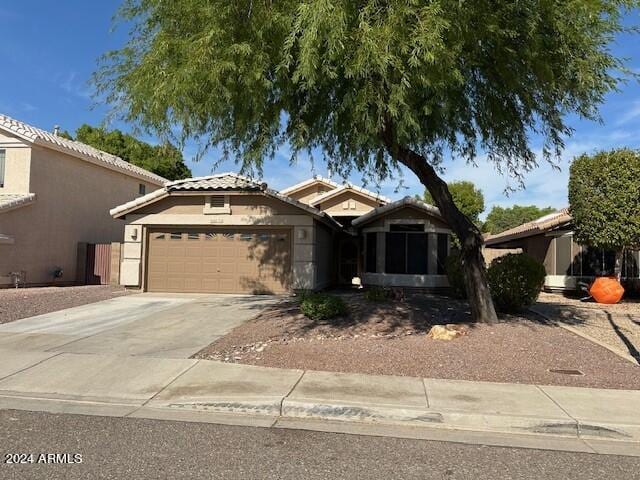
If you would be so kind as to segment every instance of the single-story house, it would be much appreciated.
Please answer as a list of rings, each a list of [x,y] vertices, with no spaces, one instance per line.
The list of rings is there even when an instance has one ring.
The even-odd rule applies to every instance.
[[[315,177],[278,192],[269,188],[265,183],[231,173],[169,182],[162,188],[112,209],[112,217],[126,220],[121,271],[121,284],[146,291],[228,293],[279,293],[299,289],[319,289],[333,285],[350,285],[359,279],[365,285],[402,286],[436,288],[448,286],[442,265],[449,251],[451,231],[436,208],[411,198],[395,201],[349,183],[340,185],[327,178]]]
[[[595,277],[614,274],[615,252],[581,245],[574,240],[573,220],[568,208],[563,209],[497,234],[486,236],[485,247],[489,249],[520,249],[543,263],[546,271],[545,288],[549,290],[575,290],[581,282],[587,283]],[[639,279],[640,251],[627,251],[622,266],[622,279],[635,281]]]
[[[82,243],[109,243],[122,240],[125,222],[114,220],[108,213],[110,208],[155,190],[166,183],[166,179],[93,147],[67,139],[0,114],[0,287],[9,286],[17,279],[23,284],[34,285],[82,283],[84,272],[78,272],[78,245]]]

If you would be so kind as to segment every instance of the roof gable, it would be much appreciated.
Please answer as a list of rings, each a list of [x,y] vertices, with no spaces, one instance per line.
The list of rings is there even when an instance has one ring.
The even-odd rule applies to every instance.
[[[315,208],[293,199],[274,190],[268,189],[265,182],[259,182],[237,174],[228,172],[209,176],[186,179],[168,183],[163,187],[148,194],[114,208],[109,211],[114,218],[120,218],[139,209],[144,206],[154,203],[173,194],[181,194],[201,192],[226,192],[235,191],[260,193],[272,197],[301,209],[313,216],[330,224],[335,228],[341,228],[340,224],[328,215]]]
[[[373,192],[357,186],[349,184],[346,184],[322,194],[314,198],[310,201],[310,205],[316,206],[325,201],[347,192],[351,192],[355,195],[374,200],[380,203],[385,204],[389,203],[390,199]]]
[[[568,208],[564,208],[556,212],[544,216],[530,222],[525,223],[494,235],[491,235],[485,238],[485,244],[489,246],[500,243],[520,238],[523,238],[547,232],[555,228],[568,224],[573,220]]]
[[[161,186],[169,180],[126,161],[116,156],[82,143],[66,139],[60,136],[32,126],[2,114],[0,114],[0,129],[9,133],[29,143],[60,151],[84,160],[155,184]]]
[[[355,227],[359,227],[364,225],[379,218],[389,214],[397,210],[409,207],[434,217],[446,223],[441,214],[438,208],[411,197],[404,197],[404,198],[387,204],[377,208],[358,218],[352,221],[352,225]]]
[[[311,178],[298,183],[284,189],[280,190],[280,193],[284,195],[289,195],[296,192],[314,185],[320,184],[328,187],[332,189],[336,188],[340,186],[339,184],[327,178],[319,176],[315,176]]]

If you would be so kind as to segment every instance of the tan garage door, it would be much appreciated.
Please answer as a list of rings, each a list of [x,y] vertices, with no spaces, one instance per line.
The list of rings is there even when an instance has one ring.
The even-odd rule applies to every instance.
[[[175,230],[153,231],[149,235],[147,270],[147,291],[163,292],[224,293],[281,293],[289,290],[291,266],[290,260],[291,244],[290,230],[261,229],[257,230],[208,229],[199,230],[173,229]]]

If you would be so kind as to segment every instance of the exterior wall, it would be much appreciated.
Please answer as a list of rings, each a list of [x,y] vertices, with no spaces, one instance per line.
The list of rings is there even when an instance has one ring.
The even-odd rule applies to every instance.
[[[363,285],[394,286],[428,288],[444,288],[449,286],[446,275],[437,273],[437,233],[451,234],[451,230],[442,221],[423,212],[410,207],[406,207],[394,211],[373,221],[361,228],[361,234],[372,233],[377,233],[376,268],[377,272],[363,272],[361,276]],[[423,224],[428,236],[428,254],[427,259],[428,265],[427,274],[397,274],[385,273],[386,232],[390,232],[390,225],[399,223],[412,224]],[[364,241],[363,257],[366,258],[366,241]],[[452,247],[449,242],[448,251]]]
[[[381,203],[352,190],[348,190],[317,205],[317,208],[328,213],[333,216],[359,216],[367,213],[377,207],[381,205]]]
[[[121,273],[121,284],[130,287],[146,288],[145,281],[145,266],[147,230],[152,227],[173,226],[225,227],[232,226],[274,226],[291,227],[293,232],[292,259],[292,285],[294,289],[311,289],[318,288],[318,279],[323,282],[324,272],[319,274],[315,250],[316,242],[316,223],[312,216],[300,209],[263,194],[239,194],[228,193],[229,213],[215,214],[205,213],[205,194],[191,195],[173,195],[126,216],[127,225],[125,229]]]
[[[35,193],[30,190],[31,147],[28,144],[19,139],[0,133],[0,149],[5,149],[5,165],[4,186],[0,187],[0,194],[5,193]]]
[[[114,219],[108,214],[111,208],[136,198],[139,194],[139,184],[144,183],[148,192],[158,188],[156,184],[138,179],[53,150],[34,146],[15,153],[12,148],[7,148],[7,158],[20,158],[23,164],[20,168],[27,169],[29,174],[28,191],[36,194],[36,202],[30,205],[0,214],[0,232],[13,236],[16,241],[11,245],[0,245],[0,276],[12,271],[26,271],[26,281],[30,284],[47,284],[53,282],[52,270],[57,267],[62,268],[64,273],[55,283],[72,283],[76,280],[77,248],[78,242],[95,243],[108,243],[121,240],[124,229],[124,221]],[[8,284],[10,280],[8,276],[0,277],[0,284]],[[7,178],[16,170],[12,167],[7,173]],[[19,168],[19,183],[24,184]]]
[[[337,187],[330,186],[320,182],[308,186],[298,191],[292,193],[288,195],[289,197],[299,201],[307,204],[314,198],[325,192],[332,190]]]
[[[579,258],[583,250],[582,246],[573,240],[572,231],[558,231],[554,232],[544,233],[504,243],[500,245],[505,247],[504,251],[508,248],[519,248],[525,253],[543,263],[546,272],[545,289],[570,290],[575,290],[580,282],[588,282],[593,276],[582,276],[581,271],[576,274],[572,270],[576,267],[571,267],[569,271],[558,264],[557,248],[563,237],[571,236],[571,241],[564,244],[570,253],[570,265],[580,264]],[[634,252],[636,262],[640,265],[640,253]]]

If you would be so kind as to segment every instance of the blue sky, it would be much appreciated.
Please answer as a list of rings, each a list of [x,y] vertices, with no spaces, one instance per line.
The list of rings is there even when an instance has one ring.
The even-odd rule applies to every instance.
[[[0,112],[44,129],[51,129],[55,123],[72,133],[81,123],[98,124],[105,118],[106,106],[92,108],[91,89],[87,82],[101,54],[122,45],[127,37],[123,29],[112,30],[111,19],[120,2],[116,0],[63,0],[56,2],[40,0],[5,0],[0,5],[0,30],[2,34],[0,45],[1,72],[0,81]],[[498,174],[492,166],[479,159],[477,168],[460,161],[446,162],[446,180],[471,180],[483,190],[488,209],[493,205],[507,206],[515,203],[559,207],[567,205],[567,183],[569,162],[574,156],[602,149],[623,146],[640,148],[640,87],[637,82],[629,82],[617,93],[609,95],[601,110],[604,123],[600,124],[572,119],[569,124],[575,128],[575,134],[568,139],[559,172],[542,163],[539,168],[525,177],[526,188],[505,196],[505,187],[513,183]],[[313,167],[309,159],[301,158],[295,166],[288,165],[289,155],[283,150],[274,160],[265,164],[264,179],[271,187],[279,189],[306,178],[313,173],[326,174],[326,169],[319,159]],[[628,67],[640,73],[640,51],[637,47],[640,37],[621,36],[612,47],[615,53],[628,59]],[[398,180],[381,184],[381,193],[394,198],[421,193],[423,189],[413,174],[405,170],[403,182],[405,187],[397,191]],[[188,145],[183,152],[194,175],[210,174],[216,151],[211,151],[197,163],[192,161],[197,145]],[[236,171],[237,167],[231,163],[220,166],[217,171]],[[349,180],[360,184],[360,176],[356,173]],[[131,130],[129,125],[114,124],[118,129]],[[629,22],[638,23],[637,11]]]

